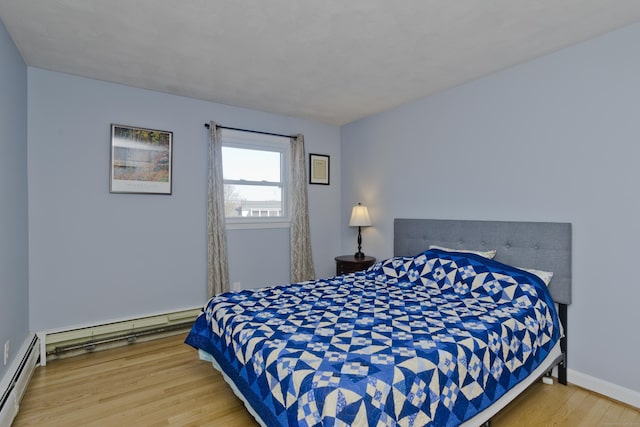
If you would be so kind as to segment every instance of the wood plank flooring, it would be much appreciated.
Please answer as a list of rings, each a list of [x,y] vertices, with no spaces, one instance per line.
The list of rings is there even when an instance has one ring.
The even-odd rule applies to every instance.
[[[12,426],[209,426],[244,427],[258,425],[218,373],[206,362],[198,360],[196,351],[183,343],[184,334],[51,362],[47,366],[37,368],[20,406],[20,411]],[[572,385],[566,387],[556,384],[549,386],[537,382],[491,420],[493,427],[530,426],[602,426],[640,427],[640,411]]]

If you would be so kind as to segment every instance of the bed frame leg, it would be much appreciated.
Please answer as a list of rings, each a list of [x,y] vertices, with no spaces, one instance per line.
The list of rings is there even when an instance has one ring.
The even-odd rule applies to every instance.
[[[564,385],[567,385],[567,363],[568,359],[567,352],[567,346],[568,326],[567,322],[568,318],[568,304],[559,304],[559,319],[562,324],[564,328],[564,336],[560,338],[560,342],[561,350],[563,355],[563,359],[558,366],[558,382]]]

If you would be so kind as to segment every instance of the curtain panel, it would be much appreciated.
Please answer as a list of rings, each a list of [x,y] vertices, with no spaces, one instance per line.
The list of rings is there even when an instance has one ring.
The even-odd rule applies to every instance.
[[[212,121],[209,126],[208,175],[207,241],[208,245],[208,293],[209,297],[231,290],[229,285],[228,262],[225,225],[224,190],[222,158],[222,149],[221,130],[217,124]]]
[[[291,281],[294,283],[314,279],[315,277],[312,255],[308,208],[307,183],[305,159],[304,136],[300,134],[291,138],[291,213],[290,236],[291,262]]]

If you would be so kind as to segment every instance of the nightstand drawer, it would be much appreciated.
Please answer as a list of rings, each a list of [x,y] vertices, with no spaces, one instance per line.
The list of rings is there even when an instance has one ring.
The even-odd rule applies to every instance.
[[[363,270],[369,267],[375,263],[376,259],[370,256],[366,256],[362,258],[357,258],[352,255],[346,255],[344,256],[339,256],[335,258],[336,264],[336,275],[341,275]]]

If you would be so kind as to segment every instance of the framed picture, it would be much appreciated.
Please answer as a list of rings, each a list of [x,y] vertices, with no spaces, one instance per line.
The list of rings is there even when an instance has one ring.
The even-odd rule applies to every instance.
[[[112,124],[111,129],[110,182],[110,193],[161,194],[170,195],[172,191],[172,132]]]
[[[310,154],[310,167],[309,184],[316,184],[329,185],[330,181],[330,157],[327,155],[314,154]]]

